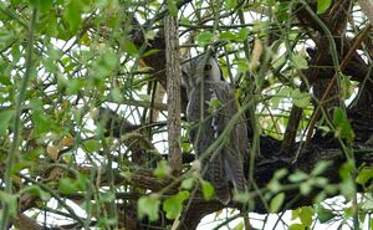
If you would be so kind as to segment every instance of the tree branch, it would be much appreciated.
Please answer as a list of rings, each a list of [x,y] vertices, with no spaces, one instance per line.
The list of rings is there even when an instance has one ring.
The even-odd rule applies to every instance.
[[[181,131],[181,111],[180,102],[181,70],[179,56],[179,44],[178,33],[177,16],[167,15],[165,18],[165,32],[166,54],[166,64],[167,86],[168,115],[168,134],[169,156],[169,161],[172,169],[175,174],[179,173],[182,169],[182,162],[181,149],[179,144]]]

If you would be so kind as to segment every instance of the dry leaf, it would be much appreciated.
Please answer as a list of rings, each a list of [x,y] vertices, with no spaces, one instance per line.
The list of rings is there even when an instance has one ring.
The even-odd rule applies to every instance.
[[[48,145],[46,150],[48,154],[49,157],[54,160],[57,160],[59,155],[59,150],[58,148],[54,146]]]

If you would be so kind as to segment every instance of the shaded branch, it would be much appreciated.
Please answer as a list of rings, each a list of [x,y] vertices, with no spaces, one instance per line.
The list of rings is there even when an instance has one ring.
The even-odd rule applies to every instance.
[[[169,159],[170,165],[174,173],[180,173],[182,170],[182,155],[181,149],[179,144],[181,133],[181,106],[180,108],[181,100],[180,90],[181,84],[181,70],[179,56],[179,40],[178,33],[177,16],[169,15],[165,17],[165,24],[166,60],[167,85],[168,123],[168,135],[169,155]]]

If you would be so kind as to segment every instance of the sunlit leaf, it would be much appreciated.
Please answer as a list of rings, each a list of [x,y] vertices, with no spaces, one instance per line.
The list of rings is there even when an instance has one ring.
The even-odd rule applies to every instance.
[[[84,142],[84,147],[86,151],[90,153],[97,152],[101,147],[101,145],[99,141],[98,140],[90,139],[92,140],[88,140]]]
[[[237,34],[237,37],[240,39],[238,40],[242,42],[245,41],[248,37],[250,32],[248,28],[244,27],[245,28],[241,28]]]
[[[149,195],[151,196],[144,196],[139,199],[137,205],[137,209],[139,218],[142,219],[146,216],[148,217],[151,222],[158,220],[159,216],[159,210],[160,202],[159,198],[153,195]]]
[[[281,208],[285,199],[285,195],[284,193],[280,193],[278,194],[273,198],[272,199],[270,203],[270,209],[272,213],[274,213],[278,212]]]
[[[62,193],[65,194],[71,194],[75,193],[79,191],[79,187],[77,186],[76,181],[70,178],[62,178],[59,182],[58,190]]]
[[[292,59],[293,65],[294,63],[295,68],[300,69],[304,69],[308,68],[308,64],[307,61],[304,56],[300,55],[293,55],[291,61]]]
[[[294,102],[294,104],[301,108],[306,108],[306,107],[311,105],[311,98],[309,94],[305,92],[301,92],[299,89],[295,89],[291,91],[291,96]]]
[[[373,167],[364,167],[359,173],[357,177],[356,178],[356,182],[362,185],[366,184],[369,180],[373,179]]]
[[[48,10],[52,7],[53,3],[53,0],[29,0],[31,4],[38,8],[41,12],[44,12]]]
[[[125,50],[129,55],[134,56],[134,57],[138,55],[138,53],[139,53],[137,48],[134,44],[134,43],[128,40],[126,40],[123,45],[124,52]]]
[[[22,193],[26,193],[34,195],[38,197],[44,201],[48,201],[51,197],[51,195],[50,194],[46,192],[38,186],[34,185],[29,185],[31,186],[28,186],[22,190]]]
[[[195,178],[191,177],[190,178],[184,179],[182,182],[181,187],[184,189],[188,190],[192,189],[195,181]]]
[[[325,209],[322,205],[318,204],[317,206],[316,204],[316,213],[318,218],[321,223],[325,223],[332,219],[336,216],[331,210],[327,209]]]
[[[225,31],[221,33],[220,34],[219,36],[220,40],[232,41],[236,40],[237,36],[233,33],[229,31]]]
[[[169,166],[167,161],[163,160],[157,163],[157,167],[154,171],[154,175],[161,178],[164,177],[168,175],[170,175],[171,171],[171,170],[170,166]]]
[[[203,196],[205,200],[209,200],[213,197],[215,192],[214,189],[214,188],[210,182],[206,181],[201,181],[201,184]]]
[[[225,0],[225,5],[227,9],[233,9],[237,4],[237,0]]]
[[[196,41],[200,46],[204,46],[211,42],[213,38],[213,34],[211,33],[212,32],[207,31],[199,33],[196,37]]]
[[[10,122],[14,115],[14,111],[12,110],[5,110],[0,112],[0,136],[4,135],[10,124]]]
[[[324,13],[327,9],[331,6],[332,0],[317,0],[317,13],[320,14]]]
[[[289,181],[293,183],[295,183],[303,181],[308,179],[309,177],[309,175],[301,171],[297,171],[293,173],[294,174],[289,175]]]
[[[300,209],[299,216],[299,217],[301,221],[304,225],[309,227],[312,223],[312,219],[314,211],[313,208],[307,206],[305,207],[298,208]]]
[[[166,199],[163,204],[163,209],[166,213],[166,217],[169,219],[174,219],[181,213],[182,209],[183,203],[189,196],[189,192],[185,191],[180,191],[180,192]]]
[[[178,9],[177,8],[177,1],[175,0],[167,0],[167,4],[169,13],[171,16],[177,16]]]
[[[70,27],[70,32],[72,33],[76,33],[76,32],[79,28],[81,24],[81,16],[83,9],[83,5],[81,1],[82,0],[70,0],[66,6],[65,9],[64,14],[64,18],[68,23]]]
[[[341,108],[337,107],[334,111],[333,122],[336,128],[336,131],[335,136],[346,140],[350,143],[354,140],[355,136],[354,132],[350,123],[348,119],[346,114]]]
[[[331,166],[332,162],[328,161],[321,161],[319,162],[318,162],[313,170],[312,169],[311,175],[315,176],[320,175],[324,172]]]
[[[13,194],[10,194],[0,190],[0,201],[4,204],[6,204],[6,207],[10,216],[15,216],[17,213],[17,196]]]
[[[305,230],[306,228],[307,227],[302,224],[292,224],[291,226],[290,224],[289,230]]]

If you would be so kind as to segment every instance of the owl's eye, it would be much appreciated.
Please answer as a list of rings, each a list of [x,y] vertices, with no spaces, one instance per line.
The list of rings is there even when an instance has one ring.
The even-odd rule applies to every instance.
[[[208,71],[212,69],[212,65],[208,64],[206,64],[204,68],[204,71]]]

